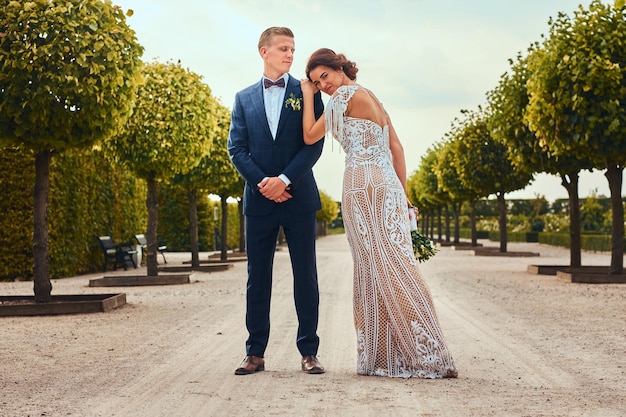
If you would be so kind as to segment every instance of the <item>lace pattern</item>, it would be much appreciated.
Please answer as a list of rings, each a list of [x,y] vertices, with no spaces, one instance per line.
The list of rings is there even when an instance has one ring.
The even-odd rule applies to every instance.
[[[341,86],[327,104],[325,119],[326,129],[341,145],[346,155],[342,203],[344,223],[354,262],[353,298],[354,320],[357,337],[357,374],[396,377],[438,378],[457,376],[457,371],[440,328],[429,289],[422,276],[412,250],[405,193],[393,167],[389,143],[389,127],[379,125],[369,120],[355,118],[345,115],[348,103],[360,86]]]

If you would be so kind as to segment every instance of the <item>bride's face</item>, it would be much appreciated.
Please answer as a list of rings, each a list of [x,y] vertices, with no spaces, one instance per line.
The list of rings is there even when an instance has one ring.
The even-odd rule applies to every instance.
[[[331,96],[340,86],[344,84],[345,77],[343,71],[338,71],[326,66],[319,66],[310,71],[309,76],[311,80],[318,89]]]

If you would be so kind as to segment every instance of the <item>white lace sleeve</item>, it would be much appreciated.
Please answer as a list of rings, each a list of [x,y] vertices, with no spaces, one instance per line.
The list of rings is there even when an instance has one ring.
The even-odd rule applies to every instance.
[[[336,95],[331,96],[328,102],[325,113],[325,131],[333,136],[336,140],[341,141],[343,133],[344,118],[348,103],[351,98],[358,87],[357,85],[351,85],[349,86],[341,86],[336,91]]]

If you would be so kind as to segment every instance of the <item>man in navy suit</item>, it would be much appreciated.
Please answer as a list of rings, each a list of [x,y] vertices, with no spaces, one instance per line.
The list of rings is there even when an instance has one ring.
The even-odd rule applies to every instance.
[[[312,168],[321,155],[323,140],[310,147],[303,142],[302,115],[302,94],[299,81],[288,74],[292,64],[295,47],[293,31],[284,27],[270,27],[262,33],[259,40],[258,49],[264,63],[263,79],[236,94],[228,142],[228,148],[231,161],[246,181],[243,200],[246,223],[246,238],[248,265],[248,275],[246,297],[246,325],[249,335],[246,344],[246,356],[234,373],[241,376],[265,370],[264,356],[270,334],[270,305],[273,262],[279,228],[283,228],[288,245],[294,279],[294,296],[298,322],[296,345],[302,357],[301,366],[303,371],[313,374],[323,373],[324,369],[317,358],[319,339],[317,335],[319,300],[315,247],[316,211],[322,207]],[[315,100],[315,113],[318,118],[324,110],[319,92]]]

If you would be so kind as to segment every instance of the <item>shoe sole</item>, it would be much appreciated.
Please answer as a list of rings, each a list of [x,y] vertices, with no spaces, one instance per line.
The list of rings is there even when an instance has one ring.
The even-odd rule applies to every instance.
[[[306,370],[303,366],[302,369],[305,373],[312,374],[321,374],[325,373],[325,370],[321,369],[316,369]]]
[[[265,370],[263,365],[262,365],[251,371],[245,368],[239,368],[235,370],[235,375],[249,375],[254,373],[263,371]]]

